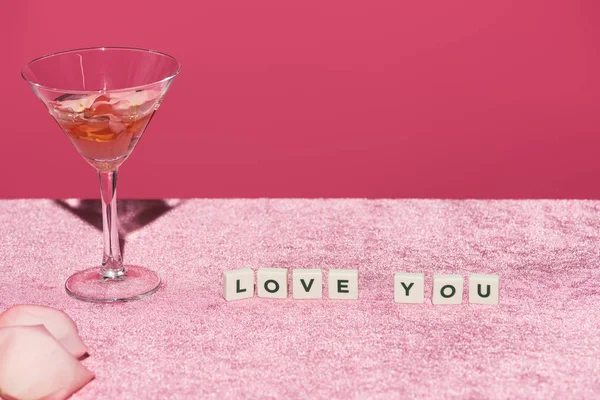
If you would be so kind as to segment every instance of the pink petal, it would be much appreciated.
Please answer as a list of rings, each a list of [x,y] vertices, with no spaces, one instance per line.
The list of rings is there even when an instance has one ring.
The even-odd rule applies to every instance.
[[[82,342],[79,336],[77,327],[71,318],[62,311],[48,307],[35,305],[16,305],[3,312],[0,316],[0,327],[43,325],[73,356],[79,358],[87,352],[87,348]]]
[[[115,92],[110,94],[111,99],[111,103],[115,103],[118,101],[126,101],[132,104],[140,105],[149,101],[155,100],[159,98],[162,92],[159,90],[149,89],[138,91]]]
[[[34,399],[62,400],[67,398],[94,378],[94,374],[85,367],[64,348],[48,331],[43,325],[36,326],[17,326],[0,328],[0,397],[9,399],[14,398],[23,400]]]
[[[126,128],[124,124],[120,122],[116,121],[114,121],[111,119],[108,124],[108,126],[111,131],[112,132],[117,134],[123,132]]]
[[[73,100],[54,101],[50,103],[50,104],[59,109],[65,111],[78,112],[76,113],[82,112],[93,104],[96,98],[100,96],[99,94],[93,94],[95,95],[90,95]]]
[[[114,109],[120,112],[128,111],[134,108],[140,114],[144,115],[155,108],[162,93],[160,90],[153,90],[149,90],[126,92],[111,93],[111,103]]]

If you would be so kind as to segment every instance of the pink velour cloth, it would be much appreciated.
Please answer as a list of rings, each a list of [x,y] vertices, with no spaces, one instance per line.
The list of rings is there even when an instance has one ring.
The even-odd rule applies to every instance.
[[[99,201],[0,200],[0,309],[26,302],[61,308],[75,320],[91,356],[83,362],[97,377],[72,398],[77,399],[313,398],[497,398],[501,399],[600,398],[600,201],[307,200],[258,200],[122,201],[121,205],[125,261],[158,270],[165,283],[160,291],[146,299],[124,304],[93,305],[70,298],[63,289],[64,280],[74,271],[100,263]],[[227,302],[222,298],[222,271],[246,267],[323,268],[325,298],[319,300],[255,299]],[[500,275],[500,306],[469,305],[466,294],[462,305],[434,306],[430,303],[433,273],[488,273]],[[396,271],[425,272],[426,302],[420,306],[393,303],[393,276]],[[326,271],[335,268],[359,269],[359,300],[327,300]]]

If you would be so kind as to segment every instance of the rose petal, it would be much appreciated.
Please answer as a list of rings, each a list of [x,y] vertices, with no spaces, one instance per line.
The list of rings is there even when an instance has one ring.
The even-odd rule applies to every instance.
[[[7,398],[14,398],[23,400],[44,398],[50,400],[61,400],[68,397],[94,378],[94,374],[85,367],[64,348],[48,331],[43,325],[36,326],[17,326],[0,328],[0,397]]]
[[[154,100],[160,97],[161,91],[159,90],[150,89],[146,90],[134,91],[116,92],[110,94],[111,102],[114,103],[117,101],[127,101],[133,104],[139,105],[144,103],[150,101]]]
[[[44,325],[53,336],[75,357],[79,358],[87,352],[87,348],[82,342],[78,334],[78,330],[76,325],[70,317],[62,311],[48,307],[35,305],[16,305],[3,312],[0,316],[0,327]]]
[[[134,107],[139,107],[145,105],[144,109],[144,113],[153,107],[158,100],[161,94],[161,91],[155,90],[142,90],[144,91],[124,92],[118,92],[111,95],[111,103],[114,109],[121,111],[129,110]]]
[[[114,121],[111,119],[108,124],[109,129],[114,133],[118,134],[119,133],[120,133],[126,129],[125,125],[120,122],[116,121]]]
[[[58,102],[52,102],[53,105],[58,108],[65,111],[79,112],[83,112],[85,109],[90,108],[95,101],[100,95],[89,95],[78,99],[72,100],[66,100]]]

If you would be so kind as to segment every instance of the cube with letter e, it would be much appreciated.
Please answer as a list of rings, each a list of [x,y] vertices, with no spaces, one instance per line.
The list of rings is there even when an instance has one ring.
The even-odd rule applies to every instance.
[[[358,270],[330,269],[328,275],[328,293],[330,299],[347,299],[354,300],[358,299]]]

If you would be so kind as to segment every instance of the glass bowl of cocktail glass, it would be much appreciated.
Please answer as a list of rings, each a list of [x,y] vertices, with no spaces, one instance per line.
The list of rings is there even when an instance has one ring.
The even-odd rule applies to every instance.
[[[118,47],[97,47],[64,51],[43,56],[32,61],[23,68],[22,75],[82,157],[97,170],[100,182],[101,193],[104,246],[101,265],[79,271],[69,277],[65,284],[66,292],[77,299],[94,302],[116,302],[140,299],[159,290],[161,279],[155,272],[141,266],[124,264],[121,253],[119,238],[116,195],[117,171],[134,149],[162,101],[169,87],[181,69],[181,65],[174,57],[152,50]]]

